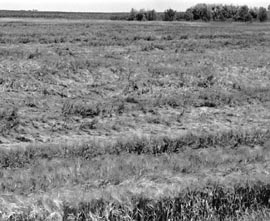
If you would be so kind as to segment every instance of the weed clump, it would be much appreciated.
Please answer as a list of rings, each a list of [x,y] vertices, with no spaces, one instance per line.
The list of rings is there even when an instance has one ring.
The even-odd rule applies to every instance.
[[[100,104],[101,103],[93,101],[91,102],[85,102],[81,100],[67,100],[64,104],[62,108],[62,113],[65,115],[78,115],[83,117],[84,118],[90,117],[92,118],[99,115],[101,113]]]
[[[0,109],[0,132],[3,134],[8,134],[11,130],[16,128],[19,124],[18,109],[14,107],[5,107]]]

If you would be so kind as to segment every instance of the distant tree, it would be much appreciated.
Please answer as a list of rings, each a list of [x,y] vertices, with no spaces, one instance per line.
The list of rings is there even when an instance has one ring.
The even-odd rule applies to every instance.
[[[259,12],[258,8],[250,8],[249,12],[253,19],[257,19],[258,17],[258,10]]]
[[[236,20],[236,19],[238,12],[239,7],[231,5],[227,5],[223,6],[223,8],[224,14],[226,19],[232,19]]]
[[[190,21],[194,20],[194,16],[192,12],[193,11],[188,9],[185,13],[184,16],[184,17],[186,21]]]
[[[251,22],[252,21],[252,17],[250,13],[249,12],[246,16],[244,21],[247,22]]]
[[[176,20],[176,11],[172,9],[167,9],[164,13],[164,21],[172,21]]]
[[[201,19],[204,21],[210,21],[212,18],[212,14],[210,9],[206,4],[201,10]]]
[[[247,22],[252,20],[252,17],[250,13],[249,14],[249,10],[248,6],[244,5],[245,6],[241,6],[238,10],[238,11],[236,19],[238,21],[243,21]]]
[[[225,19],[226,13],[224,9],[223,5],[210,5],[209,7],[211,11],[212,17],[213,20],[224,21]]]
[[[200,14],[197,7],[196,6],[192,7],[186,10],[192,12],[193,16],[194,21],[195,20],[199,20],[200,18]]]
[[[178,21],[185,20],[185,12],[177,12],[176,15],[176,20]]]
[[[197,4],[186,11],[184,16],[185,20],[196,20],[211,21],[209,20],[219,21],[232,20],[237,21],[248,22],[253,20],[258,19],[261,21],[263,21],[267,20],[267,11],[264,7],[259,9],[255,7],[253,8],[249,8],[249,7],[245,5],[241,6],[227,5],[217,4]],[[180,20],[181,20],[181,16],[180,19],[178,15],[177,20]],[[270,10],[270,5],[269,8]],[[260,17],[259,15],[260,12]]]
[[[268,10],[270,11],[270,3],[268,6]]]
[[[154,10],[149,10],[147,11],[143,9],[141,9],[138,11],[134,9],[131,9],[130,14],[129,12],[128,20],[132,20],[143,21],[149,20],[150,21],[157,20],[157,14],[155,10],[153,9]]]
[[[187,10],[191,10],[192,11],[194,20],[198,20],[209,21],[211,20],[211,16],[212,16],[210,8],[205,4],[198,4],[193,7]]]
[[[266,8],[262,7],[259,8],[258,17],[259,21],[262,22],[266,21],[268,17],[267,15],[267,11]]]
[[[143,9],[142,9],[138,12],[137,12],[136,16],[136,20],[141,21],[145,21],[146,19],[146,11]]]
[[[148,21],[152,21],[157,20],[157,14],[155,10],[154,9],[152,10],[148,10],[146,13],[146,18]]]
[[[137,10],[133,9],[135,8],[132,8],[129,15],[128,20],[132,21],[135,20],[136,20],[136,16],[138,12],[137,11]]]

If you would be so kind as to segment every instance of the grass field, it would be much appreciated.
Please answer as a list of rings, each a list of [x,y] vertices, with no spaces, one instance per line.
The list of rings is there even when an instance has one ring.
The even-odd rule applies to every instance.
[[[270,214],[270,51],[270,28],[268,24],[172,22],[137,22],[41,19],[0,19],[0,216],[0,220],[189,220],[270,220]]]
[[[24,10],[0,10],[0,17],[3,18],[33,18],[54,19],[69,19],[67,20],[79,19],[92,20],[90,19],[97,20],[109,20],[112,18],[116,17],[120,19],[120,18],[124,19],[125,17],[126,19],[129,14],[128,12],[113,12],[109,13],[99,12],[70,12],[50,11],[37,11],[33,10],[28,11]]]

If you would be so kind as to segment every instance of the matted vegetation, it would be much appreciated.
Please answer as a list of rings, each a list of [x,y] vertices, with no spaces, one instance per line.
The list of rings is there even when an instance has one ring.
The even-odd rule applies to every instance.
[[[117,21],[13,19],[0,22],[0,102],[0,220],[175,220],[269,220],[270,127],[270,68],[270,45],[269,28],[266,24],[177,22],[173,23],[158,21],[144,23]],[[154,11],[148,11],[148,16],[154,15]]]

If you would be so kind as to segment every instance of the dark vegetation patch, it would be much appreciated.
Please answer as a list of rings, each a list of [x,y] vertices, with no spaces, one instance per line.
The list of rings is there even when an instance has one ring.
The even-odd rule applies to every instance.
[[[4,134],[8,134],[11,130],[16,129],[16,128],[19,124],[18,109],[14,107],[11,107],[7,108],[1,108],[0,111],[0,133]]]
[[[127,219],[136,220],[168,220],[173,219],[182,220],[190,220],[194,218],[201,220],[264,220],[269,219],[269,183],[255,182],[249,183],[245,182],[232,185],[225,186],[219,183],[209,182],[207,186],[195,187],[190,187],[174,197],[166,197],[159,199],[151,199],[144,196],[134,196],[128,202],[114,201],[109,201],[105,199],[98,199],[90,201],[86,201],[76,204],[73,202],[65,202],[61,210],[56,212],[63,213],[63,220],[90,220],[94,218],[96,220],[123,220]],[[49,211],[43,214],[38,214],[33,218],[31,211],[26,209],[22,214],[13,214],[9,220],[24,220],[28,221],[37,220],[43,220],[49,215]]]
[[[255,212],[269,209],[269,198],[270,188],[269,184],[257,182],[259,183],[247,183],[237,184],[230,188],[219,184],[209,183],[206,187],[192,188],[185,191],[173,198],[169,198],[165,197],[157,200],[152,200],[145,197],[135,196],[131,201],[131,205],[123,204],[120,202],[110,202],[101,199],[90,202],[82,202],[77,206],[72,206],[67,203],[64,206],[64,220],[71,220],[75,218],[82,220],[90,219],[93,217],[99,217],[98,220],[106,219],[113,220],[120,220],[128,218],[132,220],[189,220],[193,219],[198,220],[238,220],[245,215]]]

